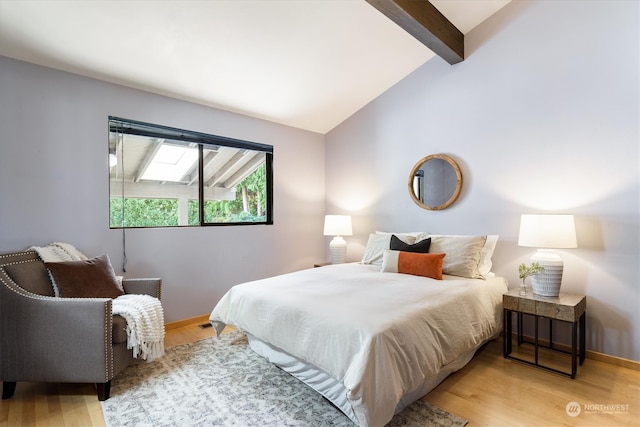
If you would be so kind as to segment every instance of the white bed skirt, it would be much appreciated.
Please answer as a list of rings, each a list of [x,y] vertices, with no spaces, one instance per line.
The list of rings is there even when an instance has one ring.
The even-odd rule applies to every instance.
[[[357,425],[358,421],[347,397],[347,391],[343,384],[325,372],[247,333],[249,345],[252,350],[288,373],[305,383],[326,398],[339,409]],[[496,337],[492,337],[475,348],[461,355],[450,363],[442,367],[436,375],[429,378],[417,389],[404,395],[398,403],[394,413],[396,414],[431,391],[452,373],[462,368],[471,360],[478,348]]]

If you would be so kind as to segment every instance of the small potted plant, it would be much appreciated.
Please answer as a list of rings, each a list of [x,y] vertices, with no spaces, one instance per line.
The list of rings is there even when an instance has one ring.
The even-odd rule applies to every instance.
[[[527,296],[528,290],[526,283],[526,279],[527,277],[536,275],[544,271],[544,267],[540,266],[538,262],[534,262],[529,266],[523,263],[519,265],[519,278],[522,279],[522,283],[520,287],[520,295]]]

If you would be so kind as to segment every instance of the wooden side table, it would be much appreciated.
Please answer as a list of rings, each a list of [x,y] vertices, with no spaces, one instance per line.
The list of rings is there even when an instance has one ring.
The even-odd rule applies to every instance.
[[[504,331],[503,350],[505,358],[512,359],[575,378],[577,371],[577,360],[582,366],[586,355],[585,341],[586,331],[586,296],[574,294],[562,293],[557,297],[550,297],[540,296],[532,293],[525,296],[519,294],[519,289],[515,289],[503,294]],[[571,373],[539,364],[539,350],[540,346],[555,351],[571,354]],[[571,327],[571,337],[572,343],[570,352],[554,347],[552,331],[552,325],[555,320],[570,323]],[[517,313],[517,340],[518,346],[525,344],[534,344],[534,362],[516,357],[512,355],[512,313]],[[523,315],[530,315],[535,318],[534,339],[533,343],[524,340],[523,333]],[[539,343],[539,329],[538,325],[540,317],[549,319],[549,346],[544,346]]]

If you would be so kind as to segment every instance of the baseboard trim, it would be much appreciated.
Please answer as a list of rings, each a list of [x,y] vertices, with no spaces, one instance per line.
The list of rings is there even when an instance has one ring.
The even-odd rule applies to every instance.
[[[640,362],[606,354],[594,351],[588,350],[586,352],[586,358],[633,370],[640,371]],[[571,351],[571,347],[563,344],[554,343],[554,347],[569,352]],[[539,343],[545,346],[549,346],[549,340],[539,339]],[[523,336],[529,341],[533,341],[534,337],[526,335]],[[513,340],[517,339],[517,335],[513,333]]]
[[[637,371],[640,371],[640,362],[632,360],[593,351],[587,350],[586,355],[587,358],[590,359],[603,362],[617,366]]]
[[[179,328],[192,325],[192,324],[196,324],[209,323],[209,314],[198,316],[177,321],[165,323],[165,330],[170,330]]]

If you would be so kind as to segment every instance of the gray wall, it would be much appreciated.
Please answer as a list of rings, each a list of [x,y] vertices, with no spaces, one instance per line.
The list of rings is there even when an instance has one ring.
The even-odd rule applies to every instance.
[[[559,251],[566,262],[562,291],[588,295],[587,333],[588,349],[640,361],[639,188],[639,13],[637,1],[514,1],[466,36],[467,60],[453,67],[436,57],[326,135],[326,184],[327,212],[353,214],[354,236],[349,238],[348,257],[353,260],[360,259],[369,231],[377,229],[393,231],[429,231],[434,233],[501,234],[494,258],[494,272],[507,278],[512,288],[518,285],[518,264],[527,261],[535,249],[517,247],[520,213],[575,213],[579,248]],[[408,196],[407,181],[411,169],[420,158],[431,153],[446,153],[458,160],[465,181],[459,201],[445,211],[420,210]]]
[[[108,166],[107,117],[110,115],[274,145],[274,226],[248,226],[127,230],[126,245],[128,260],[126,277],[162,277],[165,317],[168,322],[209,313],[222,294],[233,285],[246,281],[309,267],[325,259],[323,229],[324,201],[324,153],[323,136],[240,115],[209,108],[0,57],[0,252],[19,250],[56,241],[69,242],[88,255],[109,254],[116,270],[122,272],[122,231],[108,229]]]

